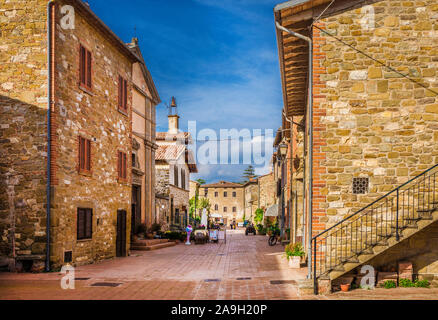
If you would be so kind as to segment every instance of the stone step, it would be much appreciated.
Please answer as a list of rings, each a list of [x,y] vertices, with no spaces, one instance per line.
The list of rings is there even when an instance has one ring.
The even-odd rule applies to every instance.
[[[156,250],[159,249],[174,246],[177,244],[174,242],[166,242],[164,243],[160,243],[152,245],[146,246],[136,246],[131,245],[131,250],[146,251]]]
[[[145,239],[143,240],[138,240],[134,242],[131,243],[131,245],[136,246],[149,246],[164,243],[166,243],[170,240],[166,239]]]

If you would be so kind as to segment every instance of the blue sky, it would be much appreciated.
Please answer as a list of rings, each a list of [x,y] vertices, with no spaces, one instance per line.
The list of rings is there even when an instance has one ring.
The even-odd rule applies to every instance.
[[[134,36],[138,37],[144,58],[154,80],[162,101],[168,104],[171,96],[177,97],[181,129],[186,130],[188,121],[196,119],[198,132],[202,128],[221,129],[277,129],[281,124],[282,94],[273,13],[274,6],[281,1],[264,0],[106,0],[88,0],[93,11],[123,40],[127,42]],[[198,165],[199,174],[193,175],[193,179],[201,177],[209,182],[217,180],[240,181],[241,175],[246,165]],[[158,131],[167,131],[167,108],[162,102],[157,108],[157,119]],[[256,170],[261,174],[266,173],[267,167]]]

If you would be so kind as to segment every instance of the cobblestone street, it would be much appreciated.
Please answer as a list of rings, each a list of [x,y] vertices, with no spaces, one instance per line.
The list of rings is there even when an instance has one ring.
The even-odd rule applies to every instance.
[[[227,243],[187,246],[182,244],[169,248],[148,252],[133,251],[128,258],[119,258],[92,265],[77,267],[75,274],[75,290],[64,290],[60,288],[61,273],[39,274],[20,274],[4,273],[0,274],[0,299],[79,299],[83,300],[128,299],[136,300],[143,299],[153,300],[157,299],[170,300],[184,299],[207,300],[225,299],[229,300],[276,299],[430,299],[438,299],[438,289],[394,289],[390,290],[380,289],[371,291],[357,290],[347,293],[338,293],[327,296],[300,295],[296,283],[290,280],[297,280],[306,276],[306,268],[295,270],[288,269],[286,261],[283,256],[283,246],[269,247],[265,236],[245,236],[242,230],[228,231]],[[120,284],[114,287],[105,286],[101,287],[91,286],[97,283]],[[288,283],[275,284],[275,280],[289,280]]]

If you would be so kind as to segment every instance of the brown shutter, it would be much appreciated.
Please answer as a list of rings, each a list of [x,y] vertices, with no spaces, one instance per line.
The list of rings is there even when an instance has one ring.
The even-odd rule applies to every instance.
[[[86,170],[89,171],[91,170],[91,142],[90,140],[86,140],[87,144],[86,145],[86,156],[87,154],[86,161]]]
[[[117,168],[118,173],[118,177],[121,178],[121,167],[122,169],[121,164],[121,152],[118,152]]]
[[[83,170],[85,169],[85,139],[81,137],[80,138],[80,169]]]
[[[90,51],[87,51],[87,71],[87,75],[86,77],[87,81],[86,83],[87,87],[91,89],[92,85],[92,56]]]
[[[83,239],[85,235],[84,223],[85,221],[85,213],[83,209],[78,208],[77,215],[77,239]]]
[[[127,177],[127,157],[126,153],[123,153],[123,178],[126,179]]]
[[[118,108],[121,109],[122,107],[122,101],[123,97],[121,96],[123,95],[122,82],[123,81],[121,76],[119,76],[118,83]]]
[[[79,65],[80,83],[81,85],[85,85],[85,71],[86,59],[86,55],[85,48],[82,46],[80,46],[80,61]]]
[[[85,230],[85,234],[84,234],[86,238],[92,238],[92,209],[86,209],[85,214],[85,224],[84,228]]]
[[[124,80],[123,83],[123,91],[124,89],[123,98],[124,96],[123,103],[123,108],[126,112],[127,108],[127,80]]]

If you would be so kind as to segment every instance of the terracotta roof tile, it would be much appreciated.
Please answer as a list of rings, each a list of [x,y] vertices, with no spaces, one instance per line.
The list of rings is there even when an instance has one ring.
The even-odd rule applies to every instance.
[[[243,187],[243,185],[236,183],[224,181],[218,181],[220,182],[210,184],[202,185],[201,184],[201,188],[234,188]]]
[[[155,160],[177,160],[185,150],[185,146],[183,145],[163,145],[158,147],[155,154]]]

